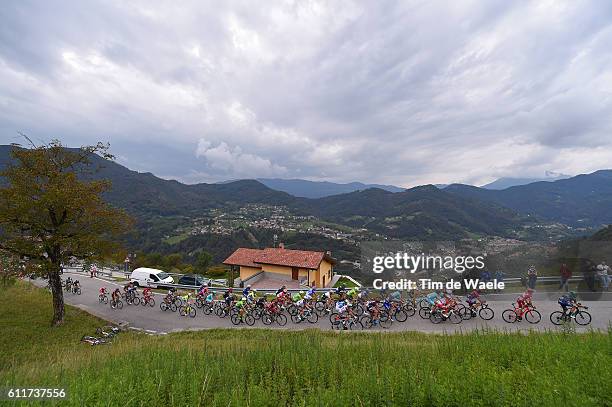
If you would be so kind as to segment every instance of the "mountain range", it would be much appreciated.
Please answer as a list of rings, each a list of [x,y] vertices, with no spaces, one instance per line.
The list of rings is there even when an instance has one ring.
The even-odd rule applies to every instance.
[[[525,185],[537,182],[544,181],[550,182],[568,178],[572,177],[570,175],[560,174],[548,171],[545,173],[545,177],[535,178],[523,178],[503,177],[480,187],[485,189],[500,190],[508,188],[515,186]]]
[[[172,216],[195,217],[212,208],[240,207],[247,203],[259,203],[285,206],[295,213],[315,216],[323,220],[356,228],[364,228],[393,238],[410,239],[452,239],[476,235],[516,236],[516,231],[535,222],[559,222],[573,226],[595,227],[612,223],[612,170],[606,170],[552,182],[540,182],[498,190],[490,190],[467,185],[454,184],[441,189],[432,185],[419,186],[398,192],[393,192],[380,188],[371,188],[317,198],[303,198],[272,189],[257,180],[243,180],[218,184],[201,184],[187,185],[176,181],[161,179],[150,173],[140,173],[95,156],[94,163],[101,168],[94,177],[112,180],[113,188],[105,197],[113,204],[126,210],[141,219]],[[11,146],[0,146],[0,167],[7,162]]]
[[[300,179],[259,178],[256,180],[272,189],[288,193],[294,196],[314,199],[324,197],[374,188],[382,189],[391,192],[401,192],[406,189],[392,185],[370,184],[365,184],[360,182],[342,183],[337,183],[325,181],[312,181]]]

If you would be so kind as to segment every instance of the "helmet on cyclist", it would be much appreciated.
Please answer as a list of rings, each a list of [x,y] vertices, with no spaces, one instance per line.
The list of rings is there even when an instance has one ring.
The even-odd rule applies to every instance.
[[[229,287],[231,288],[228,288],[228,292],[230,293],[233,292],[233,288]]]
[[[248,284],[246,288],[251,288],[251,287],[250,283],[249,286]]]
[[[300,291],[299,293],[301,296],[305,295],[305,292],[304,291]]]

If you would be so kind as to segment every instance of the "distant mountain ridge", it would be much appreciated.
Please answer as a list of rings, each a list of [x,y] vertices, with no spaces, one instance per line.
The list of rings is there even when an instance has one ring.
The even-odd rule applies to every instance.
[[[550,182],[545,181],[512,187],[502,190],[490,190],[462,184],[453,184],[445,188],[444,191],[460,196],[486,201],[493,202],[521,213],[577,227],[598,227],[604,225],[612,224],[612,170],[600,170],[590,174],[584,174],[569,178]]]
[[[310,198],[314,199],[319,198],[373,188],[377,188],[392,192],[401,192],[406,189],[391,185],[371,184],[365,184],[360,182],[342,183],[337,183],[325,181],[312,181],[300,179],[259,178],[257,180],[268,187],[275,190],[285,192],[297,197]]]
[[[500,190],[508,188],[515,186],[525,185],[536,182],[544,181],[549,182],[570,178],[570,175],[556,173],[547,171],[545,177],[535,178],[523,178],[503,177],[496,180],[490,183],[481,186],[481,188],[495,190]]]

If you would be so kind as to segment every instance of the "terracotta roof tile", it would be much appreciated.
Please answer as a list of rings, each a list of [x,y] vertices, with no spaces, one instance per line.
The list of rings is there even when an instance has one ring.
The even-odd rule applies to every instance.
[[[223,262],[224,264],[254,267],[260,267],[259,264],[267,264],[312,269],[317,269],[324,258],[332,263],[336,262],[323,252],[314,251],[294,250],[278,248],[254,249],[239,248]]]
[[[231,265],[253,267],[260,267],[260,265],[254,263],[253,259],[263,251],[259,249],[239,248],[226,259],[222,264]]]

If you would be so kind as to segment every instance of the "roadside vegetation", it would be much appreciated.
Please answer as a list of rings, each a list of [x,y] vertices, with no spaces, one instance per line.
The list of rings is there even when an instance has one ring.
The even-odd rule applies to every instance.
[[[91,346],[79,343],[80,336],[94,332],[104,321],[68,306],[64,325],[52,328],[48,323],[53,311],[46,291],[20,283],[2,290],[3,297],[12,300],[0,303],[0,324],[3,328],[0,343],[4,352],[0,353],[0,387],[25,386],[66,387],[69,405],[301,405],[552,405],[600,406],[612,404],[612,393],[608,385],[612,382],[612,331],[579,335],[570,333],[533,333],[528,335],[480,332],[462,335],[446,336],[415,333],[343,333],[308,331],[222,330],[176,333],[163,336],[152,336],[131,332],[123,333],[110,345]]]

